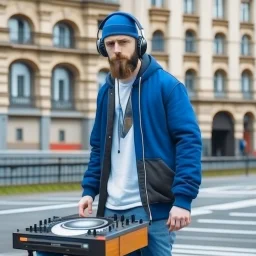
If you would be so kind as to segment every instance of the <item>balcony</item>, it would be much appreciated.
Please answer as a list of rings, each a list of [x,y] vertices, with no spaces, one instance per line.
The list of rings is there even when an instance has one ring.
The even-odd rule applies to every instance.
[[[75,48],[75,42],[76,40],[74,36],[68,36],[70,37],[64,36],[54,36],[53,34],[53,39],[54,47],[59,48],[63,48],[70,49]]]
[[[88,3],[86,2],[90,3],[88,2],[94,3],[98,3],[113,4],[118,4],[119,5],[120,4],[120,0],[81,0],[81,2]]]
[[[13,96],[11,97],[10,98],[10,107],[19,107],[24,108],[22,107],[26,108],[33,107],[34,105],[34,101],[32,97],[30,96],[16,96],[18,97]]]
[[[74,109],[74,105],[72,100],[52,100],[52,109],[57,110],[72,110]]]
[[[34,35],[33,34],[35,33],[31,32],[27,33],[26,34],[22,32],[18,33],[14,32],[10,32],[9,34],[10,42],[16,44],[24,44],[29,45],[34,44],[34,40],[33,39]]]

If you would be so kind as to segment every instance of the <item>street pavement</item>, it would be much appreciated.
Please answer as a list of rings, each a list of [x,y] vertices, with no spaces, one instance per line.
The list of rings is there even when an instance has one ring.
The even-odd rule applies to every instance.
[[[256,175],[249,175],[248,177],[243,176],[216,178],[204,178],[202,184],[198,198],[193,202],[192,209],[192,222],[190,226],[183,229],[177,233],[177,238],[173,250],[173,256],[256,256]],[[39,194],[14,196],[0,196],[0,256],[27,256],[27,252],[19,250],[12,249],[12,232],[37,223],[41,220],[54,216],[67,216],[78,212],[77,204],[81,195],[81,191],[74,192],[43,193]],[[93,207],[95,213],[97,206],[97,197]]]

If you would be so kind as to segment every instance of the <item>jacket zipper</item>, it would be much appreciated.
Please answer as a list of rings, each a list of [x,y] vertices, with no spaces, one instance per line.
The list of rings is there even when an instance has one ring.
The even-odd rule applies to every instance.
[[[152,220],[152,216],[149,204],[148,192],[147,187],[147,174],[145,164],[144,146],[143,132],[142,128],[141,113],[141,99],[140,101],[141,97],[141,78],[140,76],[139,85],[139,112],[140,128],[142,144],[142,154],[143,162],[143,166],[145,177],[145,185],[147,201],[148,211],[149,211],[150,223]]]

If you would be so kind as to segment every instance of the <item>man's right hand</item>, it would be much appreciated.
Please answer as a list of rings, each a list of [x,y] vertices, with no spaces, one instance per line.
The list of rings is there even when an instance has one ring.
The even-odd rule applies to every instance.
[[[90,196],[85,196],[83,197],[82,197],[78,204],[79,210],[79,216],[82,217],[86,217],[83,210],[88,209],[88,213],[91,214],[92,214],[92,208],[93,198]]]

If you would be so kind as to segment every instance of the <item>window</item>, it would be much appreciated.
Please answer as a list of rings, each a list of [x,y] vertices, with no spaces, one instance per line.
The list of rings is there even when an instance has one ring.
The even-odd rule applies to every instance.
[[[195,50],[195,37],[193,32],[192,31],[188,31],[186,32],[185,45],[185,51],[188,52],[195,52],[196,48]]]
[[[65,91],[64,84],[64,80],[60,79],[59,82],[59,99],[60,101],[64,101],[65,99],[64,93]]]
[[[24,75],[18,75],[17,79],[18,78],[17,82],[19,83],[17,83],[18,89],[18,97],[24,97]]]
[[[163,52],[164,52],[165,48],[164,50],[164,36],[162,32],[161,31],[157,31],[153,33],[152,44],[152,51]]]
[[[249,36],[245,35],[242,37],[241,46],[241,55],[245,56],[249,56],[251,53],[250,44],[250,40]]]
[[[241,10],[240,8],[241,14],[241,18],[240,16],[241,22],[250,22],[250,2],[242,2],[241,5]]]
[[[108,71],[106,70],[102,70],[98,72],[98,87],[99,89],[105,84],[107,75],[108,75]]]
[[[224,17],[224,0],[214,0],[214,15],[213,13],[214,18],[219,18],[223,19]]]
[[[194,0],[184,0],[184,13],[189,14],[193,14],[195,11]]]
[[[214,80],[214,88],[215,96],[224,96],[225,90],[225,77],[224,72],[220,71],[218,71],[215,73]]]
[[[152,0],[151,4],[152,2],[152,6],[160,8],[164,7],[164,0]]]
[[[11,42],[21,44],[27,44],[32,43],[32,36],[31,29],[29,24],[26,20],[19,18],[14,17],[14,18],[9,19],[8,23],[10,39]]]
[[[23,141],[23,129],[21,128],[17,128],[16,131],[16,141]]]
[[[215,37],[214,42],[214,52],[216,55],[220,55],[224,54],[225,50],[225,37],[223,35],[219,34],[218,33]]]
[[[195,72],[192,70],[188,70],[185,75],[185,85],[189,94],[190,95],[194,93],[195,91]]]
[[[252,78],[251,74],[247,71],[245,71],[242,73],[241,80],[241,88],[244,98],[250,98],[251,96],[252,79]]]
[[[59,142],[65,142],[65,131],[63,130],[59,130]]]
[[[61,67],[54,68],[52,82],[53,80],[52,89],[52,98],[53,108],[63,109],[72,108],[73,104],[73,92],[72,79],[72,75],[70,71],[65,68]]]
[[[10,68],[9,84],[10,88],[10,100],[11,104],[16,104],[24,106],[27,105],[31,105],[32,101],[32,75],[29,67],[25,64],[21,62],[17,62],[13,64],[12,64]]]
[[[73,30],[67,25],[63,23],[59,23],[55,25],[53,32],[53,38],[54,46],[64,48],[72,48],[74,45],[73,39],[74,40],[73,34]]]

